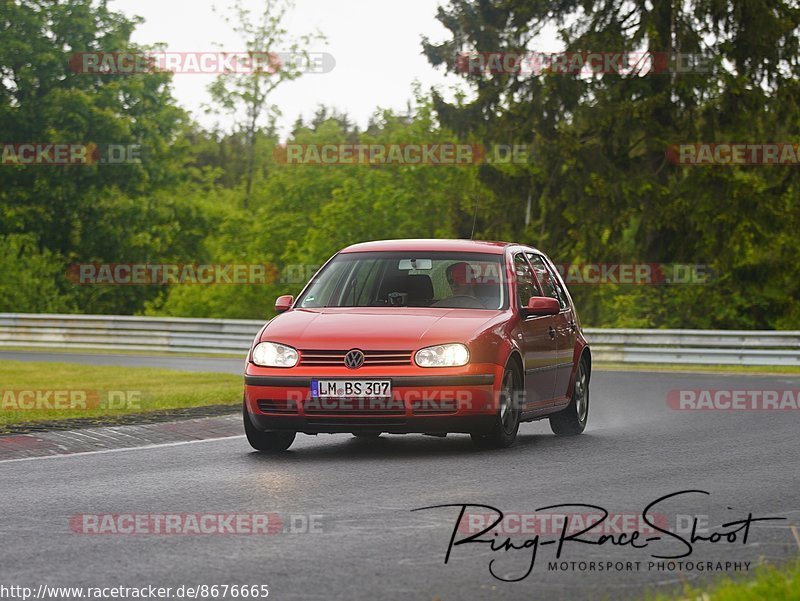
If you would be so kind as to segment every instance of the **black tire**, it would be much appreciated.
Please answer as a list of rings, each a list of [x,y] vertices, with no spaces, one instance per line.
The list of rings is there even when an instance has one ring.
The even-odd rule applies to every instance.
[[[585,429],[588,418],[589,404],[589,385],[590,373],[588,363],[582,356],[577,370],[570,404],[563,410],[550,416],[549,420],[552,431],[559,436],[572,436],[581,434]]]
[[[243,419],[246,436],[249,443],[253,448],[259,451],[273,453],[287,450],[295,440],[296,432],[268,432],[261,431],[255,428],[250,419],[246,404],[243,404]]]
[[[521,407],[519,401],[522,388],[521,378],[517,369],[510,367],[505,370],[503,377],[503,383],[498,401],[499,406],[495,422],[491,430],[487,433],[471,433],[471,438],[474,445],[482,449],[508,448],[515,442],[520,424]]]
[[[364,439],[375,439],[380,438],[381,432],[354,432],[353,435],[354,437]]]

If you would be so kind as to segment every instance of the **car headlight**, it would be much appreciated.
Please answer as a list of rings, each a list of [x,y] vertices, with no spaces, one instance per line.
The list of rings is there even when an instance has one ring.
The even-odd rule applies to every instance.
[[[423,348],[415,353],[415,361],[418,366],[423,367],[454,367],[466,365],[469,362],[470,356],[468,348],[464,344],[453,343]]]
[[[252,360],[254,364],[266,367],[280,367],[287,368],[294,367],[298,362],[299,356],[297,350],[291,347],[285,345],[269,342],[261,342],[255,346],[252,352]]]

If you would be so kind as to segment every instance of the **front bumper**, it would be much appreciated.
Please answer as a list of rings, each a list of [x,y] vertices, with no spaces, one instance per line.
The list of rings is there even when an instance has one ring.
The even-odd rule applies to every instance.
[[[403,371],[396,374],[363,369],[357,374],[349,370],[326,370],[322,373],[306,370],[293,370],[290,376],[285,370],[265,369],[250,364],[245,375],[245,401],[252,422],[257,429],[265,431],[294,431],[308,434],[371,431],[406,433],[484,432],[492,428],[497,412],[497,399],[503,368],[492,364],[474,365],[460,369]],[[380,400],[336,399],[320,400],[311,397],[311,379],[388,379],[392,381],[393,398]]]

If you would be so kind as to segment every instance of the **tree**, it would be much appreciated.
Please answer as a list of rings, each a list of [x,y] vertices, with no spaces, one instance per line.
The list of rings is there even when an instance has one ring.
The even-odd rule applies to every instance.
[[[256,145],[262,117],[267,116],[272,120],[280,112],[277,106],[269,104],[270,95],[283,83],[299,78],[310,61],[309,44],[323,39],[320,34],[305,34],[294,40],[281,24],[292,5],[291,0],[265,0],[260,15],[254,16],[244,5],[241,0],[237,0],[230,8],[235,18],[225,16],[225,21],[233,24],[234,31],[242,37],[251,67],[239,72],[235,70],[221,74],[209,88],[216,109],[227,113],[235,118],[235,128],[244,134],[247,159],[243,207],[247,208],[250,200],[256,161]]]
[[[144,262],[196,255],[198,218],[185,195],[174,193],[186,179],[182,168],[187,157],[187,145],[180,137],[188,122],[187,114],[174,103],[170,73],[90,73],[75,69],[75,53],[144,53],[148,50],[131,43],[130,36],[138,20],[110,10],[105,0],[6,0],[0,3],[0,142],[9,143],[112,144],[139,148],[141,158],[116,165],[89,164],[69,165],[0,165],[0,236],[6,236],[6,257],[18,251],[34,253],[30,262],[19,261],[20,269],[32,269],[31,283],[46,274],[58,273],[53,280],[64,303],[54,301],[51,306],[73,306],[83,311],[129,313],[137,310],[160,290],[131,287],[76,287],[65,278],[69,264],[84,262]],[[39,302],[13,310],[36,310],[43,307]],[[51,288],[43,286],[41,294],[51,294]],[[24,244],[15,241],[23,233]]]
[[[711,284],[664,295],[652,288],[634,293],[654,300],[633,305],[644,321],[665,323],[651,311],[658,302],[666,302],[670,323],[685,317],[681,308],[691,303],[703,308],[717,302],[731,311],[700,311],[688,317],[689,323],[711,327],[775,327],[792,313],[780,296],[765,292],[800,278],[796,244],[785,250],[779,244],[797,224],[798,170],[788,167],[684,167],[670,164],[665,153],[669,144],[723,141],[748,142],[794,141],[800,133],[800,7],[784,0],[694,0],[683,3],[666,0],[639,3],[600,0],[555,2],[452,0],[437,15],[451,35],[443,43],[422,42],[430,62],[462,75],[472,94],[450,103],[434,92],[434,103],[443,125],[463,135],[479,135],[489,142],[529,144],[533,161],[524,169],[505,172],[486,165],[481,177],[505,203],[503,210],[522,215],[529,193],[533,199],[533,219],[527,228],[521,220],[511,227],[511,236],[538,244],[563,262],[643,261],[712,263],[718,275]],[[555,25],[567,53],[648,52],[655,56],[701,55],[709,59],[707,68],[686,72],[582,73],[545,70],[541,73],[464,71],[457,57],[471,53],[526,53],[536,50],[537,37],[546,25]],[[579,292],[598,320],[608,318],[606,291],[588,290]],[[505,222],[496,215],[482,214],[483,234],[492,237]],[[799,285],[789,283],[788,294],[798,294]]]

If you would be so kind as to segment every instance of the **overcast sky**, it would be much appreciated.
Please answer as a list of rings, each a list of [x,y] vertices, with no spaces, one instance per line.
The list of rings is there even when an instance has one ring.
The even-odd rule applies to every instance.
[[[274,93],[273,103],[279,105],[283,114],[278,124],[284,134],[299,115],[310,117],[320,103],[346,111],[362,128],[377,107],[403,110],[412,95],[412,83],[417,79],[425,90],[435,85],[446,91],[458,83],[458,79],[432,67],[421,53],[421,39],[424,34],[435,41],[447,39],[447,32],[434,17],[440,0],[338,0],[296,0],[294,11],[284,24],[291,34],[299,35],[318,29],[329,39],[309,50],[330,53],[336,61],[334,69],[328,74],[308,74],[295,81],[286,83]],[[110,8],[129,14],[142,16],[146,21],[134,32],[134,41],[142,44],[165,43],[168,50],[178,52],[216,51],[218,42],[225,50],[238,51],[244,47],[229,26],[211,9],[215,3],[220,10],[231,5],[225,0],[110,0]],[[198,74],[175,74],[174,92],[178,100],[204,125],[211,126],[219,118],[204,115],[201,106],[209,101],[207,87],[214,77]],[[259,13],[260,0],[245,0],[253,11]]]

